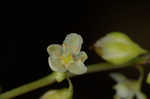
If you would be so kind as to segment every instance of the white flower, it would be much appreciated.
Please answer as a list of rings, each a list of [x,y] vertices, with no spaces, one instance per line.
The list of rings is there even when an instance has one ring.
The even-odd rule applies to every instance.
[[[124,64],[125,63],[142,54],[146,53],[146,51],[140,47],[140,46],[135,43],[125,34],[118,32],[112,32],[108,34],[104,37],[100,39],[96,42],[94,46],[97,53],[101,55],[99,56],[103,56],[101,57],[103,58],[107,61],[116,65]]]
[[[114,99],[134,99],[134,96],[136,96],[136,99],[147,99],[146,95],[145,94],[141,92],[141,82],[140,84],[139,80],[129,80],[124,76],[121,74],[117,73],[113,73],[112,75],[111,73],[111,77],[118,83],[113,87],[116,91],[116,95],[115,93]]]
[[[68,35],[67,36],[64,41],[62,45],[54,44],[53,44],[49,46],[48,46],[47,50],[50,56],[48,59],[50,67],[53,71],[60,72],[64,72],[68,71],[75,74],[82,74],[86,72],[87,71],[87,67],[84,64],[84,62],[87,58],[87,54],[83,51],[80,52],[83,41],[81,36],[75,33],[72,33]]]

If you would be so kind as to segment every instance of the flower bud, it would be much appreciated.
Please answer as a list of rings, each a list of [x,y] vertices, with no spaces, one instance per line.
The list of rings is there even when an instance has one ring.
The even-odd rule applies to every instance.
[[[63,88],[65,89],[55,90],[51,90],[44,94],[40,99],[72,99],[72,92],[70,92],[68,88]]]
[[[67,76],[66,72],[55,72],[56,74],[56,80],[57,82],[61,82],[66,79],[66,74]]]
[[[51,90],[45,93],[40,99],[72,99],[73,93],[73,86],[71,81],[68,77],[67,79],[69,86],[68,88],[58,89]]]
[[[94,46],[95,50],[102,58],[111,63],[115,65],[118,65],[123,64],[129,61],[142,54],[146,53],[147,52],[138,45],[131,40],[126,34],[119,32],[112,32],[108,34],[104,37],[100,39],[96,42]]]
[[[150,84],[150,72],[147,77],[147,83]]]

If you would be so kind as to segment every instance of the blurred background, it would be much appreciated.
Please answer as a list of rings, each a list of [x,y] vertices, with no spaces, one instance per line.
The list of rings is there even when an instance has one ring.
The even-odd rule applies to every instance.
[[[8,22],[11,28],[6,29],[6,32],[18,33],[17,37],[6,40],[1,40],[0,59],[1,59],[0,66],[1,66],[0,73],[0,87],[2,87],[2,92],[3,92],[38,79],[43,77],[51,73],[47,60],[48,56],[46,49],[48,45],[55,43],[61,44],[67,34],[74,32],[79,34],[83,37],[84,41],[82,50],[86,51],[89,57],[85,64],[92,64],[105,61],[98,57],[93,50],[88,50],[91,45],[95,43],[96,40],[108,33],[114,31],[124,32],[144,48],[150,50],[150,45],[149,47],[150,39],[150,7],[149,5],[150,3],[142,1],[132,2],[97,0],[98,1],[91,0],[86,1],[63,1],[47,3],[41,2],[28,3],[28,6],[19,5],[19,7],[13,7],[13,9],[9,9],[7,13],[11,16],[7,16]],[[134,68],[124,68],[122,69],[113,70],[90,74],[80,76],[72,78],[72,81],[75,87],[74,99],[112,99],[113,95],[115,92],[111,87],[116,83],[109,77],[109,73],[114,72],[120,72],[126,75],[131,78],[138,78],[138,71]],[[49,89],[54,88],[58,88],[67,87],[67,83],[65,82],[59,84],[55,84],[34,91],[17,97],[14,99],[36,99]],[[142,90],[150,97],[150,86],[144,83]],[[145,70],[145,75],[150,70],[150,66],[144,66]]]

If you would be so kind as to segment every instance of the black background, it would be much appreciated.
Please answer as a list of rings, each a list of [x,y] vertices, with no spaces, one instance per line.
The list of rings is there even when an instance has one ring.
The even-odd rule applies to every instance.
[[[86,51],[89,57],[85,64],[91,64],[103,61],[101,58],[96,55],[93,51],[89,50],[89,47],[99,38],[103,36],[108,32],[117,31],[123,32],[129,35],[132,39],[138,43],[144,48],[150,50],[150,45],[149,47],[150,39],[149,41],[150,33],[150,7],[148,2],[138,2],[106,1],[104,0],[100,1],[96,1],[90,0],[88,1],[73,1],[39,2],[25,2],[18,5],[11,8],[6,9],[4,16],[5,17],[3,26],[8,26],[3,33],[10,33],[10,39],[1,40],[0,57],[1,60],[0,65],[0,85],[2,86],[3,92],[40,78],[47,75],[51,72],[47,62],[48,55],[46,51],[47,46],[54,43],[58,43],[61,44],[67,34],[71,32],[75,32],[81,35],[84,40],[84,44],[82,49]],[[125,69],[121,69],[104,72],[94,73],[92,74],[79,76],[72,79],[74,86],[75,86],[74,99],[111,99],[115,92],[111,87],[116,83],[111,79],[109,78],[108,73],[116,71],[121,72],[132,78],[136,78],[138,74],[135,68],[127,68]],[[46,91],[51,88],[60,88],[66,86],[66,82],[62,82],[64,83],[54,85],[39,89],[21,96],[16,97],[16,99],[36,99],[40,96]],[[142,90],[146,93],[150,95],[149,89],[150,87],[144,83]],[[145,66],[146,72],[150,71],[150,67]],[[17,33],[16,37],[14,37],[14,33]]]

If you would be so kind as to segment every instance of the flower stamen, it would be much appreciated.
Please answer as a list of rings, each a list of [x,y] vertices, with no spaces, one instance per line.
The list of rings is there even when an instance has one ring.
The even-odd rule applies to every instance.
[[[65,67],[68,68],[66,67],[71,66],[69,64],[73,63],[73,59],[72,55],[68,54],[66,55],[61,56],[61,60]]]

